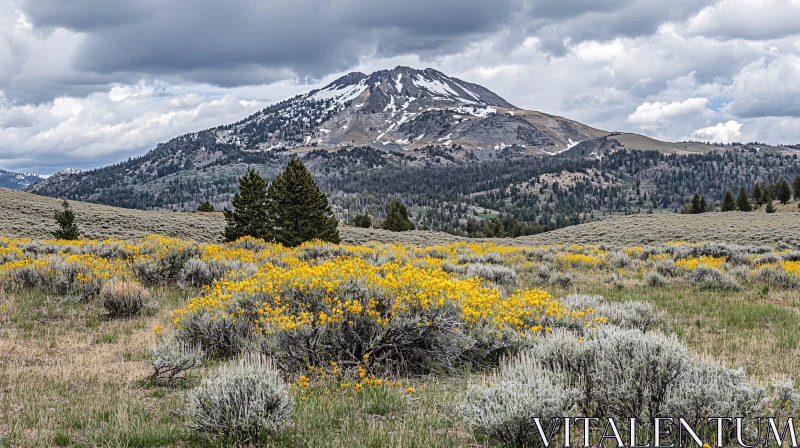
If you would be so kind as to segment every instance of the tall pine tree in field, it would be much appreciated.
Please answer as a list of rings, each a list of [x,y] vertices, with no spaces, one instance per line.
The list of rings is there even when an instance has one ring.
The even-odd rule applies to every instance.
[[[736,200],[736,204],[739,211],[748,212],[752,211],[752,206],[749,199],[747,192],[744,186],[741,186],[739,194]]]
[[[701,202],[701,198],[699,194],[695,193],[691,203],[690,210],[691,214],[698,214],[703,212],[700,209]]]
[[[792,187],[795,201],[796,200],[800,200],[800,176],[796,176],[792,183]]]
[[[320,189],[313,179],[303,163],[297,159],[292,159],[287,165],[284,171],[270,183],[267,195],[267,209],[269,220],[270,235],[273,240],[288,247],[293,247],[310,240],[317,239],[334,243],[340,243],[337,221],[326,196]]]
[[[79,239],[81,233],[77,225],[75,215],[67,200],[63,200],[62,205],[62,211],[56,211],[54,216],[56,221],[60,228],[52,233],[53,236],[58,239],[69,240],[75,240]]]
[[[756,204],[756,208],[760,208],[761,205],[763,205],[762,198],[762,190],[761,186],[757,183],[756,183],[753,188],[752,194],[753,198],[753,200]]]
[[[782,204],[786,204],[791,200],[792,196],[792,190],[790,185],[785,179],[781,177],[775,185],[776,190],[775,194],[777,198]]]
[[[230,242],[246,236],[264,239],[270,239],[267,217],[267,181],[255,171],[251,169],[249,173],[239,178],[239,192],[235,194],[232,200],[233,210],[224,209],[223,213],[226,221],[226,226],[223,232],[224,240]]]
[[[761,203],[764,204],[769,204],[773,200],[772,191],[773,187],[768,185],[765,182],[763,186],[762,184],[761,192],[762,190],[761,199]]]
[[[727,190],[724,195],[721,206],[721,212],[729,212],[735,210],[736,206],[736,201],[733,194],[731,190]]]

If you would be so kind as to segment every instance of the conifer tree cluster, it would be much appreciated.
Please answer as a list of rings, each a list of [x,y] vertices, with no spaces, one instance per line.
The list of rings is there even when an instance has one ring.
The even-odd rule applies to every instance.
[[[694,197],[693,197],[692,201],[688,207],[688,214],[698,214],[707,212],[707,207],[705,197],[706,196],[695,193]]]
[[[224,209],[226,225],[223,235],[226,241],[234,241],[246,235],[282,244],[288,247],[294,247],[310,240],[316,239],[339,244],[338,224],[327,198],[315,182],[302,162],[297,159],[291,159],[282,173],[269,183],[254,170],[239,179],[239,192],[233,196],[233,210]]]
[[[81,233],[76,222],[76,217],[67,200],[62,200],[62,211],[55,211],[54,217],[59,227],[59,229],[51,233],[56,239],[70,240],[76,240],[80,238]]]
[[[364,214],[358,213],[355,217],[353,222],[356,227],[365,228],[369,228],[372,224],[372,220],[371,216],[367,213],[362,213]]]
[[[408,212],[404,204],[400,201],[396,199],[392,199],[387,207],[387,214],[382,226],[383,230],[398,231],[396,232],[403,231],[414,230],[415,226],[409,218]]]
[[[772,201],[778,200],[784,205],[791,201],[793,196],[795,200],[800,200],[800,176],[796,176],[791,185],[782,176],[775,184],[771,185],[764,183],[760,184],[756,183],[752,190],[752,201],[749,196],[745,187],[741,186],[738,196],[734,199],[733,194],[730,190],[726,191],[721,207],[723,212],[736,210],[746,212],[750,212],[759,208],[764,204],[766,213],[775,213],[777,210]]]
[[[206,200],[198,206],[196,211],[201,212],[214,212],[215,210],[213,206],[210,202]]]

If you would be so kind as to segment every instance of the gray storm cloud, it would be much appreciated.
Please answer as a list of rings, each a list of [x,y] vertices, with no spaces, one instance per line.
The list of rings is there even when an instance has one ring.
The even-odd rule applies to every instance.
[[[140,154],[173,136],[237,120],[273,102],[319,86],[350,70],[372,71],[401,64],[436,68],[450,75],[481,84],[522,107],[563,115],[602,129],[642,132],[657,138],[677,140],[696,136],[734,138],[787,143],[800,143],[800,83],[798,0],[607,0],[407,0],[403,1],[335,0],[260,1],[168,0],[0,0],[0,168],[50,172],[67,166],[92,167]]]

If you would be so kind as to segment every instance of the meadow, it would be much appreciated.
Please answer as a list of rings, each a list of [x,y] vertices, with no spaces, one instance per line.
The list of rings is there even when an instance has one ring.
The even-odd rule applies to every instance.
[[[632,389],[631,378],[610,375],[612,359],[598,355],[611,347],[671,366],[682,374],[666,393],[666,409],[688,410],[684,389],[712,383],[703,412],[788,412],[800,411],[800,397],[789,384],[800,380],[800,293],[800,253],[790,247],[674,242],[643,246],[582,245],[502,246],[490,242],[419,246],[396,244],[333,245],[313,242],[291,249],[248,238],[224,245],[151,236],[134,240],[61,241],[0,238],[0,446],[166,446],[248,444],[272,446],[489,446],[525,444],[518,417],[529,412],[624,412],[614,406],[635,401],[608,391]],[[594,352],[593,371],[559,371],[554,367]],[[275,412],[262,417],[241,402],[250,392]],[[579,394],[569,384],[585,384],[590,376],[609,389]],[[248,432],[254,420],[270,431]],[[637,412],[656,412],[652,402]],[[236,423],[224,410],[236,409]]]

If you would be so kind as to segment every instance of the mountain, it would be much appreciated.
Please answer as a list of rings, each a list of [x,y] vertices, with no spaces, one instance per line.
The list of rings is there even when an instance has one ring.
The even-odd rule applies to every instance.
[[[522,110],[484,87],[454,78],[432,69],[420,70],[400,66],[392,70],[381,70],[368,75],[355,72],[342,77],[327,86],[273,105],[235,124],[219,128],[212,132],[217,142],[248,150],[266,150],[278,148],[333,148],[368,145],[389,150],[406,150],[422,148],[428,145],[457,146],[474,149],[512,146],[516,145],[545,153],[555,152],[584,139],[602,136],[606,133],[567,119]]]
[[[329,197],[337,217],[347,222],[357,213],[366,212],[380,218],[390,197],[406,202],[419,227],[475,236],[527,235],[594,220],[636,213],[677,212],[697,193],[704,194],[710,206],[720,201],[726,190],[800,175],[797,147],[770,147],[759,143],[721,146],[694,142],[667,143],[636,134],[603,131],[562,117],[521,109],[487,89],[431,69],[418,70],[402,66],[369,74],[351,73],[322,88],[276,103],[238,122],[180,136],[158,145],[146,155],[90,171],[66,170],[25,188],[36,194],[136,209],[189,211],[208,199],[218,210],[230,206],[230,198],[238,189],[237,178],[253,167],[271,180],[291,157],[301,158]]]
[[[20,173],[2,170],[0,170],[0,188],[5,188],[13,190],[22,190],[31,185],[44,179],[42,176],[34,174]]]

